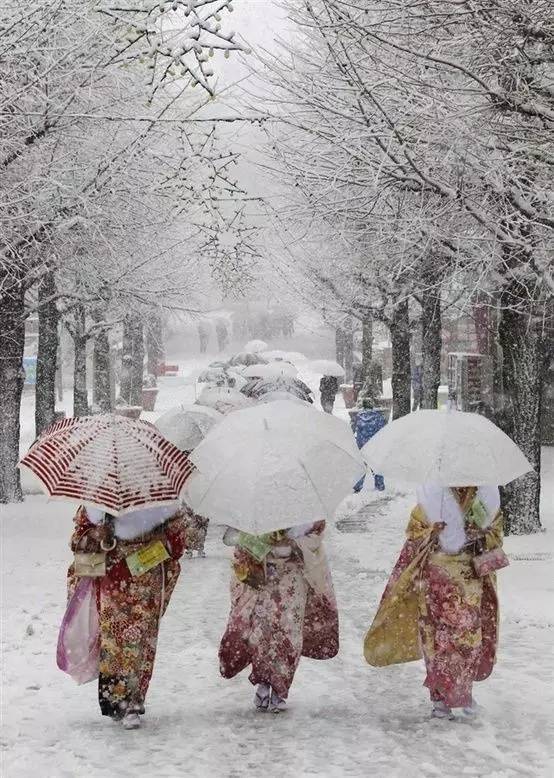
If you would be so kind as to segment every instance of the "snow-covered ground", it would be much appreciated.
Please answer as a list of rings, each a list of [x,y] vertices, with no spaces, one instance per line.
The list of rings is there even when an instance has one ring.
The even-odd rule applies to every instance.
[[[31,494],[22,505],[0,506],[2,581],[2,778],[104,778],[149,775],[158,778],[220,776],[224,778],[299,778],[303,776],[407,778],[422,776],[480,776],[490,778],[552,775],[553,761],[552,620],[554,508],[554,450],[546,449],[544,466],[549,476],[543,494],[545,533],[525,538],[507,538],[506,547],[513,564],[500,573],[502,630],[498,663],[492,678],[477,686],[476,696],[483,709],[478,722],[430,721],[421,663],[375,670],[364,663],[361,644],[400,544],[413,496],[401,490],[383,495],[365,491],[346,500],[327,538],[341,615],[341,651],[337,658],[323,663],[302,659],[284,716],[258,715],[252,708],[253,691],[245,674],[226,682],[218,674],[217,648],[228,614],[229,556],[214,530],[207,541],[207,559],[184,560],[182,576],[161,628],[158,656],[142,730],[130,733],[98,714],[95,684],[78,687],[55,667],[55,645],[65,601],[65,569],[71,558],[67,544],[71,526],[71,507]],[[194,387],[184,375],[164,379],[158,411],[194,398]],[[26,400],[25,435],[32,440],[30,401]],[[198,361],[183,366],[185,373],[201,365]]]

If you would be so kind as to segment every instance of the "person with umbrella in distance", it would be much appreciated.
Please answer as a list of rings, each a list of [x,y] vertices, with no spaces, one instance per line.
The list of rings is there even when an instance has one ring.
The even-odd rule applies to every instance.
[[[369,398],[363,398],[361,410],[357,412],[353,430],[355,435],[357,444],[360,449],[378,432],[386,425],[385,412],[380,409],[373,407],[373,401]],[[373,473],[374,485],[375,490],[384,492],[385,486],[383,475]],[[361,491],[365,480],[363,477],[354,487],[355,492]]]
[[[337,376],[327,375],[323,375],[319,383],[320,398],[321,406],[325,413],[332,414],[334,406],[335,398],[339,391],[339,381]]]
[[[345,375],[345,372],[341,365],[331,360],[316,360],[309,365],[313,371],[322,375],[319,386],[321,406],[325,413],[332,414],[336,396],[340,388],[339,379]]]
[[[220,671],[224,678],[232,678],[250,665],[250,681],[256,688],[254,703],[259,711],[283,712],[301,656],[324,660],[335,656],[339,646],[337,606],[323,544],[326,519],[332,517],[337,506],[365,469],[347,424],[338,419],[324,415],[307,404],[276,401],[229,414],[190,455],[197,469],[185,491],[185,499],[195,509],[226,527],[223,542],[234,548],[231,579],[231,607],[228,623],[219,647]]]
[[[367,462],[391,478],[418,483],[416,504],[407,527],[405,543],[385,589],[376,615],[364,641],[364,655],[369,665],[382,666],[424,658],[426,670],[425,686],[429,689],[432,717],[454,719],[457,708],[463,716],[474,717],[478,712],[473,695],[473,683],[488,678],[494,666],[497,646],[498,604],[495,572],[509,563],[502,549],[503,534],[498,487],[527,472],[531,467],[516,445],[492,423],[477,414],[428,410],[409,415],[391,423],[362,449]]]
[[[206,354],[210,337],[211,327],[210,323],[206,320],[202,320],[197,323],[197,328],[199,340],[200,352],[202,354]]]
[[[228,326],[226,321],[221,318],[217,318],[215,327],[219,353],[220,352],[224,351],[228,344],[229,340]]]
[[[188,532],[178,500],[184,484],[193,468],[187,457],[167,440],[149,423],[106,414],[90,417],[64,419],[46,430],[19,463],[31,469],[51,497],[70,499],[79,503],[70,544],[75,558],[68,571],[68,604],[58,639],[57,665],[81,684],[98,678],[98,696],[101,714],[121,721],[125,729],[139,728],[154,664],[159,626],[179,576],[179,559],[187,546]]]

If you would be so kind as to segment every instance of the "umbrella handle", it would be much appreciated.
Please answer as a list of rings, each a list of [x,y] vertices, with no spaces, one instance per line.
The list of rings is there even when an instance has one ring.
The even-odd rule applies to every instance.
[[[105,545],[104,540],[101,541],[100,544],[101,549],[106,552],[114,550],[117,544],[117,540],[113,537],[112,540],[111,545]]]

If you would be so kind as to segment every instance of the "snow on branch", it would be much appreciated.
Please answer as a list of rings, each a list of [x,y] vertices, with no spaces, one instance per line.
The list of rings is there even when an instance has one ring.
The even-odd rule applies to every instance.
[[[177,77],[190,77],[192,86],[199,85],[212,95],[214,94],[214,70],[210,61],[216,51],[222,51],[227,58],[232,51],[244,50],[234,31],[224,29],[223,17],[233,11],[232,0],[99,0],[95,8],[113,21],[118,33],[118,54],[114,57],[115,61],[126,64],[138,61],[146,68],[151,97],[162,87],[169,84]]]

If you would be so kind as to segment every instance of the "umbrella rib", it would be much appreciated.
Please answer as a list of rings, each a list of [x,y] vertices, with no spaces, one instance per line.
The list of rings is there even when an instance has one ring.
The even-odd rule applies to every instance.
[[[313,480],[303,461],[299,458],[296,459],[306,474],[319,501],[323,508],[326,520],[328,518],[329,510],[327,506],[325,505]]]

